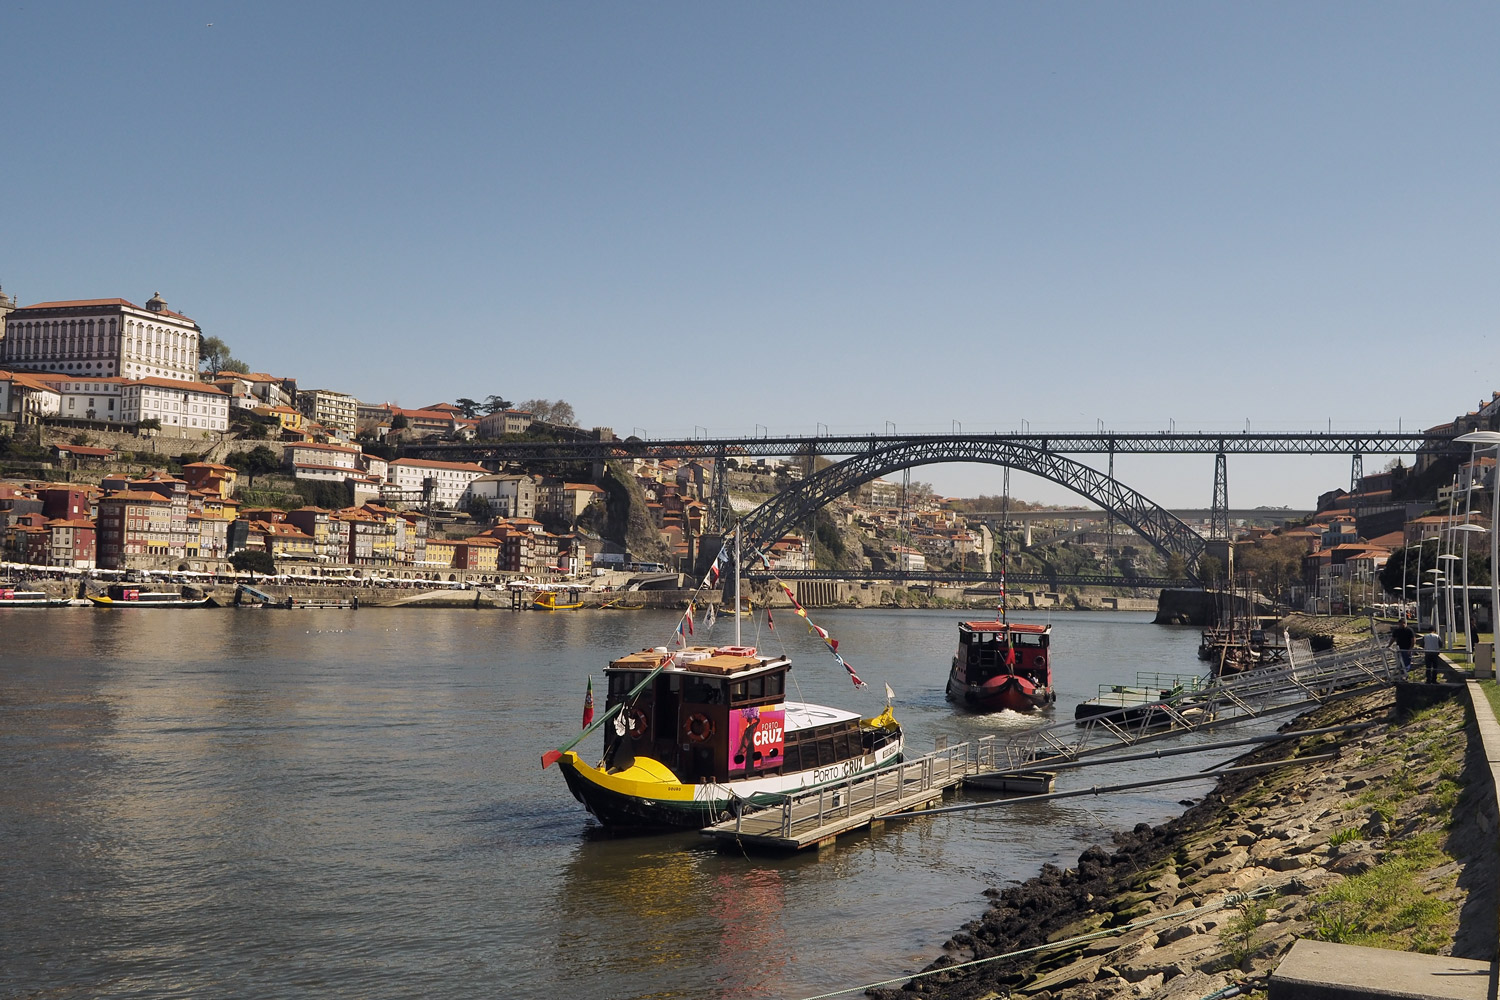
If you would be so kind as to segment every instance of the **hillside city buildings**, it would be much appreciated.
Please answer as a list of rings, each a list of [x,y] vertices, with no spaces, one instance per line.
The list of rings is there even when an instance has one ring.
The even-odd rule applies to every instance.
[[[314,575],[366,574],[489,579],[505,574],[575,575],[631,565],[634,555],[576,526],[608,498],[601,485],[465,463],[398,457],[398,444],[426,437],[496,439],[530,432],[535,416],[509,407],[482,414],[445,401],[414,408],[365,401],[335,388],[300,389],[295,377],[258,372],[199,372],[202,328],[155,293],[140,306],[119,297],[22,304],[0,291],[0,437],[37,427],[48,431],[50,476],[0,483],[0,561],[81,572],[88,569],[218,571],[239,551],[264,551],[281,567]],[[1365,476],[1355,491],[1327,494],[1311,522],[1291,530],[1247,529],[1240,543],[1254,547],[1268,539],[1297,551],[1301,571],[1290,591],[1313,603],[1371,589],[1392,554],[1451,533],[1456,523],[1487,528],[1479,499],[1496,488],[1493,455],[1466,460],[1432,498],[1397,500],[1397,473],[1422,474],[1435,458],[1424,453],[1413,469]],[[913,505],[894,482],[876,479],[827,507],[827,515],[840,529],[884,539],[882,568],[914,573],[935,568],[987,569],[995,544],[987,529],[937,502]],[[711,463],[639,459],[625,461],[669,561],[687,568],[709,521],[705,489],[715,478]],[[307,503],[284,510],[246,504],[241,473],[221,459],[264,446],[278,463],[273,475],[343,499],[326,508]],[[799,531],[775,542],[766,555],[775,567],[794,570],[814,565],[809,537]],[[1500,392],[1470,412],[1429,432],[1446,435],[1500,426]],[[760,460],[735,472],[785,485],[800,475],[796,465]],[[111,471],[123,453],[139,466],[142,453],[162,456],[154,471],[129,475]],[[1085,529],[1074,540],[1105,554],[1119,549],[1119,540]]]

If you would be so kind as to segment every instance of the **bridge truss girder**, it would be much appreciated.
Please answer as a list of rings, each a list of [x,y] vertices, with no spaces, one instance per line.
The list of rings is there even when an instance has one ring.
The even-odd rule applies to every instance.
[[[930,464],[968,462],[999,465],[1027,472],[1068,488],[1123,521],[1165,556],[1181,555],[1188,573],[1196,578],[1196,565],[1205,548],[1204,538],[1183,521],[1133,489],[1099,471],[1052,452],[1003,440],[947,440],[916,440],[873,450],[833,465],[786,490],[750,512],[741,523],[744,544],[764,548],[818,508],[869,481],[899,470]]]

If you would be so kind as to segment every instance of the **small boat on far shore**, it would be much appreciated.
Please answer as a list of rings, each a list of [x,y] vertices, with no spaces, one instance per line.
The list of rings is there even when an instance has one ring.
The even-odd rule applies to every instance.
[[[584,607],[584,602],[577,599],[577,592],[572,593],[572,603],[559,603],[559,593],[554,590],[544,590],[539,592],[533,597],[532,604],[533,609],[550,611],[559,610],[570,610]]]
[[[43,591],[16,590],[9,587],[0,586],[0,607],[42,607],[60,605],[64,602],[59,599],[52,599]]]
[[[117,584],[108,586],[104,595],[88,594],[88,600],[97,607],[110,608],[129,608],[148,607],[171,608],[195,608],[208,606],[211,600],[208,596],[190,597],[183,593],[142,591],[138,585]]]
[[[947,688],[947,699],[971,711],[988,712],[1007,710],[1022,712],[1045,708],[1055,701],[1050,664],[1051,626],[997,621],[965,621],[959,623],[959,645],[951,664]]]

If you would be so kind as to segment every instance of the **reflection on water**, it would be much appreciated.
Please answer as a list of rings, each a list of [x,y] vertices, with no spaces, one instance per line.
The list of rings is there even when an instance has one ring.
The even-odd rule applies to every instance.
[[[1032,875],[1045,862],[1067,863],[1113,830],[1174,815],[1198,785],[902,820],[840,840],[834,850],[783,857],[713,852],[695,835],[604,839],[539,755],[576,733],[586,679],[618,653],[664,642],[676,617],[652,612],[539,614],[458,610],[314,612],[144,610],[124,615],[66,609],[5,616],[0,658],[0,946],[0,994],[300,997],[312,992],[375,997],[797,997],[891,977],[925,966],[949,935],[984,908],[983,889]],[[819,640],[792,627],[743,639],[794,657],[792,697],[877,714],[890,684],[913,751],[1038,724],[1037,716],[956,714],[942,696],[959,618],[954,613],[825,611],[817,616],[871,687],[857,692]],[[1196,671],[1195,636],[1128,615],[1069,615],[1055,621],[1053,659],[1060,719],[1102,683],[1129,682],[1138,670]],[[1059,778],[1059,788],[1124,781],[1201,766],[1145,762]],[[731,641],[724,622],[710,641]]]

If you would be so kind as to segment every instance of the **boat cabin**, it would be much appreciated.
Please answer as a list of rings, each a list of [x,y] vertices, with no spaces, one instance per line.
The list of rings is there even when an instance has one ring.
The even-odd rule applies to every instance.
[[[672,660],[605,730],[605,765],[613,771],[627,767],[637,754],[663,762],[683,782],[723,781],[792,772],[856,758],[874,748],[865,744],[878,738],[862,728],[858,713],[785,702],[785,692],[790,663],[784,656],[760,657],[752,647],[694,647],[670,652],[658,646],[611,661],[605,672],[608,679],[607,708],[625,700],[628,693],[669,656]]]
[[[990,677],[1006,673],[1040,674],[1047,672],[1051,626],[1045,625],[991,621],[959,622],[958,664],[965,668],[965,674],[971,682],[980,682]],[[1014,648],[1013,665],[1006,665],[1007,645]]]

